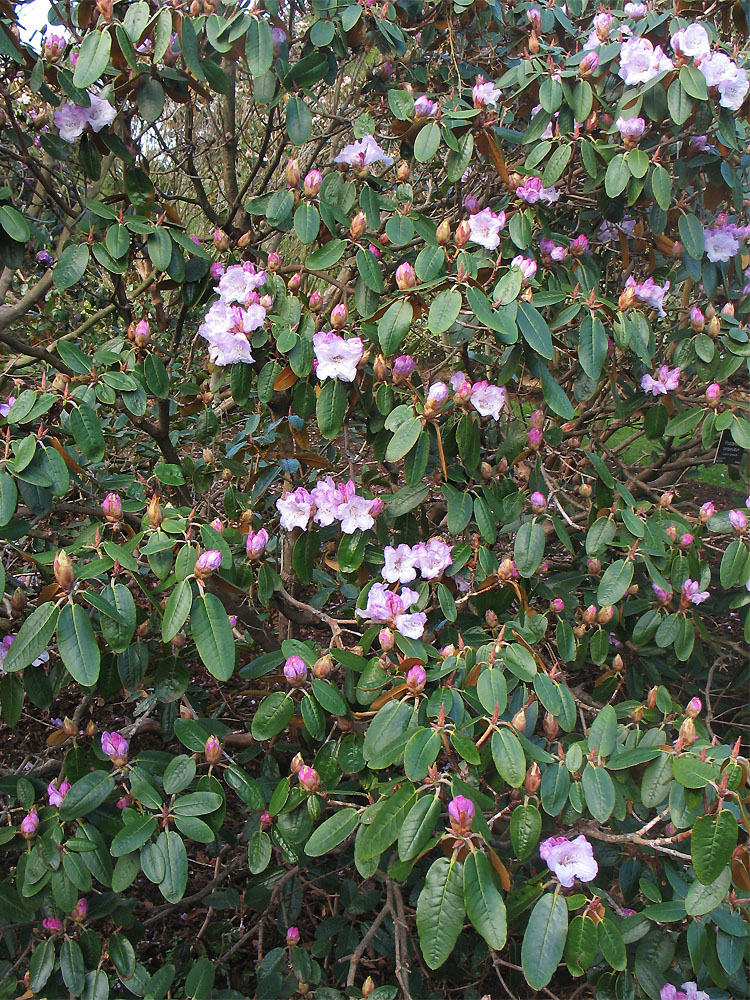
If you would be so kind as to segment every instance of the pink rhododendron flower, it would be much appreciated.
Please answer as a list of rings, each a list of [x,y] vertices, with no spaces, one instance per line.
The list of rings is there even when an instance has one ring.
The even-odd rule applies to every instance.
[[[355,167],[366,167],[381,161],[386,166],[392,165],[394,159],[387,155],[377,142],[372,135],[366,135],[360,140],[348,145],[334,158],[334,162],[346,164]]]
[[[493,213],[490,208],[486,208],[470,216],[469,220],[470,240],[490,250],[494,250],[499,246],[500,240],[499,232],[504,228],[506,220],[505,213],[501,211],[498,215]]]
[[[250,264],[246,266],[237,264],[230,265],[220,277],[218,284],[214,290],[226,304],[238,303],[248,306],[250,293],[254,292],[266,282],[266,271],[258,271]]]
[[[366,530],[374,526],[374,519],[371,512],[373,504],[372,500],[356,494],[356,487],[353,481],[349,480],[348,482],[337,487],[339,502],[336,512],[336,519],[340,522],[342,533],[347,534],[352,534],[358,530]]]
[[[564,837],[551,837],[541,843],[539,854],[564,888],[572,887],[576,879],[582,882],[592,881],[597,875],[598,865],[593,855],[592,846],[582,834],[571,841]]]
[[[377,582],[369,589],[366,608],[357,610],[357,615],[377,623],[386,623],[391,625],[404,636],[415,639],[422,637],[426,621],[426,615],[422,612],[407,614],[407,610],[418,601],[419,595],[414,591],[404,587],[399,595],[389,590],[385,585]]]
[[[484,82],[480,77],[480,81],[475,84],[472,90],[472,97],[475,108],[481,109],[490,106],[495,107],[502,94],[500,89],[496,87],[490,82]]]
[[[689,578],[683,582],[681,589],[682,598],[685,604],[699,605],[703,603],[708,599],[710,595],[708,591],[701,591],[699,583]]]
[[[563,262],[566,258],[568,254],[568,249],[564,246],[556,244],[553,240],[545,238],[540,239],[540,250],[542,254],[543,263],[548,264],[554,262]]]
[[[634,139],[639,139],[643,136],[645,129],[645,120],[640,117],[634,117],[626,119],[620,115],[616,121],[615,125],[623,138]]]
[[[415,115],[417,118],[434,117],[439,112],[439,104],[423,95],[415,99],[414,106]]]
[[[536,261],[532,258],[526,258],[521,254],[517,254],[512,260],[510,266],[519,268],[523,274],[524,281],[530,281],[535,275],[538,268]]]
[[[452,546],[448,545],[438,538],[434,538],[425,543],[421,542],[413,547],[412,552],[416,560],[416,564],[423,579],[429,580],[439,578],[451,564],[452,560],[451,556]]]
[[[103,731],[101,735],[101,747],[104,754],[108,756],[116,766],[122,766],[127,760],[129,745],[128,741],[120,734],[116,732]]]
[[[628,87],[646,83],[661,73],[673,68],[672,62],[659,46],[654,47],[648,39],[641,37],[634,37],[626,40],[621,46],[619,75]]]
[[[680,372],[679,366],[673,369],[669,369],[668,365],[662,365],[657,373],[657,378],[653,378],[650,374],[645,374],[641,380],[641,386],[646,394],[650,394],[656,396],[665,394],[678,388]]]
[[[47,793],[50,806],[57,808],[61,806],[66,795],[72,786],[69,782],[64,781],[58,786],[53,782],[48,783]]]
[[[269,537],[268,533],[265,528],[261,528],[257,533],[250,529],[246,538],[246,550],[247,556],[251,559],[258,559],[263,553],[268,543]]]
[[[87,122],[94,132],[98,133],[103,128],[112,123],[116,116],[116,109],[105,99],[101,98],[97,95],[89,92],[90,104],[87,110]]]
[[[388,546],[384,548],[383,552],[385,563],[381,573],[382,577],[389,583],[409,583],[417,577],[417,558],[411,547],[402,543],[396,547]]]
[[[199,335],[208,341],[210,359],[216,365],[222,367],[238,363],[253,363],[254,359],[252,354],[248,337],[250,333],[262,326],[265,320],[266,312],[260,305],[254,304],[246,309],[237,305],[230,305],[218,298],[209,308],[198,331]]]
[[[470,399],[471,404],[481,416],[491,416],[496,420],[500,420],[500,413],[506,403],[506,389],[483,380],[473,384]]]
[[[313,510],[313,499],[310,493],[303,487],[299,487],[292,492],[287,493],[276,501],[276,507],[280,514],[280,525],[285,530],[290,531],[298,527],[306,530]]]
[[[297,686],[303,682],[307,674],[307,667],[304,660],[300,657],[295,655],[286,659],[283,669],[284,675],[288,683]]]
[[[406,676],[406,686],[410,694],[415,695],[421,693],[425,686],[426,682],[426,673],[422,665],[416,664],[409,669]]]
[[[738,110],[744,100],[750,86],[746,70],[741,68],[723,52],[716,51],[701,59],[698,67],[706,80],[706,84],[709,89],[716,88],[719,94],[719,105],[732,110]]]
[[[746,531],[747,525],[747,518],[743,510],[733,509],[729,511],[728,516],[730,523],[737,534],[742,534]]]
[[[738,253],[740,244],[738,236],[742,234],[743,230],[732,224],[724,224],[704,229],[704,239],[706,255],[711,262],[726,262],[730,260]]]
[[[663,305],[663,301],[666,294],[670,287],[670,283],[668,280],[662,287],[655,283],[652,277],[647,278],[644,282],[639,283],[630,275],[626,282],[625,287],[633,289],[636,299],[656,309],[661,317],[666,315]]]
[[[437,412],[444,404],[450,394],[447,386],[442,382],[438,381],[430,385],[427,395],[426,400],[425,412]]]
[[[331,378],[346,382],[353,382],[356,377],[357,366],[364,355],[364,346],[359,336],[346,339],[332,331],[318,332],[313,337],[313,347],[318,364],[316,371],[317,378],[321,381]]]
[[[62,930],[62,924],[59,918],[53,917],[43,918],[42,924],[43,928],[51,933],[56,933]]]
[[[708,34],[702,25],[695,23],[675,33],[672,38],[671,43],[673,51],[687,57],[699,60],[708,55],[711,50],[710,40]]]
[[[399,378],[408,378],[413,372],[415,368],[414,358],[409,355],[400,355],[393,361],[393,376]]]
[[[448,806],[448,812],[454,830],[461,835],[465,835],[471,832],[471,827],[475,811],[474,803],[468,798],[462,795],[458,795],[453,798]]]
[[[66,102],[55,111],[53,117],[54,123],[58,130],[61,139],[69,143],[73,142],[82,134],[88,123],[88,109]]]
[[[524,184],[517,187],[515,192],[518,197],[529,204],[535,204],[540,201],[550,204],[557,202],[560,195],[559,191],[553,186],[544,188],[541,178],[533,177],[527,177]]]
[[[635,19],[645,16],[648,12],[648,7],[647,3],[641,2],[629,2],[624,5],[624,12],[626,16]]]

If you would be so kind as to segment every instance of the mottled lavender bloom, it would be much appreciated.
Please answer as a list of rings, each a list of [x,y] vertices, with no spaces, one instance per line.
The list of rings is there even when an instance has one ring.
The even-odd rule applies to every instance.
[[[405,379],[409,378],[413,372],[415,368],[414,358],[409,355],[400,355],[393,361],[393,374],[395,378]]]
[[[710,595],[708,591],[700,591],[700,583],[689,578],[684,581],[681,588],[682,598],[685,605],[691,604],[695,605],[699,605],[703,603],[708,599]]]
[[[286,935],[286,941],[289,946],[296,946],[299,942],[300,938],[300,934],[299,930],[296,926],[292,926],[288,928]]]
[[[129,749],[129,742],[120,734],[116,732],[103,731],[101,737],[101,744],[102,750],[112,761],[117,767],[122,766],[126,763]]]
[[[31,838],[36,834],[39,824],[39,817],[35,810],[32,809],[21,821],[20,830],[22,836],[27,839]]]
[[[448,806],[448,811],[453,829],[457,834],[465,836],[471,832],[471,827],[475,811],[474,803],[468,798],[462,795],[458,795],[453,798]]]
[[[54,781],[48,784],[47,794],[50,806],[57,808],[61,806],[64,799],[71,786],[70,782],[63,781],[58,788]]]
[[[288,683],[297,687],[304,682],[307,674],[307,667],[303,659],[298,656],[294,655],[286,659],[283,670],[284,675]]]
[[[51,933],[57,933],[62,930],[62,924],[59,918],[54,917],[43,918],[42,924],[43,928]]]
[[[571,841],[564,837],[553,837],[543,841],[540,847],[540,855],[563,887],[568,888],[572,887],[576,879],[582,882],[590,882],[597,876],[598,864],[594,858],[592,846],[582,834],[577,837]]]
[[[246,552],[249,559],[254,560],[258,559],[264,552],[269,540],[269,535],[265,528],[261,528],[257,533],[250,528],[246,540]]]
[[[696,982],[692,981],[681,983],[686,1000],[712,1000],[707,992],[698,989]]]
[[[275,26],[271,28],[271,36],[274,56],[278,56],[281,50],[282,46],[286,43],[287,39],[286,32],[282,29]]]
[[[637,283],[633,277],[629,276],[625,284],[626,289],[631,288],[637,300],[656,309],[660,317],[665,317],[666,313],[663,307],[663,301],[666,294],[670,287],[670,282],[668,281],[662,286],[657,285],[652,277],[647,278],[643,283]]]
[[[408,672],[406,678],[406,686],[410,694],[415,695],[421,693],[425,687],[426,681],[426,673],[424,668],[418,664],[411,667]]]

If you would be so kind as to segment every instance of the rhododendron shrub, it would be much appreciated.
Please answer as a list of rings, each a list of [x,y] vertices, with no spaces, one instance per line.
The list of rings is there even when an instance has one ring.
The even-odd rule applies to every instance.
[[[747,389],[750,305],[747,4],[698,16],[657,1],[596,10],[582,3],[314,3],[86,2],[54,6],[45,38],[23,31],[24,4],[0,9],[0,129],[1,559],[0,996],[285,998],[528,996],[713,1000],[746,997],[750,883],[746,703],[750,606]]]

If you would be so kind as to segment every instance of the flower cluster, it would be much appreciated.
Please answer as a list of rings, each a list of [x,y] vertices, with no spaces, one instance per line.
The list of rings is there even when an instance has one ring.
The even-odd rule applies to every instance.
[[[407,638],[418,639],[423,635],[426,622],[425,612],[405,613],[408,609],[418,602],[420,594],[404,586],[400,594],[393,592],[384,584],[376,582],[370,588],[365,609],[357,609],[356,614],[365,620],[390,625]]]
[[[210,361],[221,367],[237,363],[253,363],[254,359],[250,348],[249,335],[262,326],[266,318],[267,310],[273,304],[269,296],[259,297],[257,290],[266,282],[266,271],[257,271],[250,262],[231,266],[221,273],[220,280],[214,290],[219,297],[209,308],[198,331],[199,335],[208,341]]]
[[[353,382],[356,377],[357,368],[364,354],[364,346],[362,340],[358,337],[345,338],[331,330],[327,332],[318,332],[313,337],[313,346],[315,357],[315,370],[317,378],[321,381],[328,379],[337,379],[344,382]]]
[[[453,546],[447,544],[437,537],[425,542],[421,542],[411,547],[401,543],[397,547],[387,546],[383,551],[385,563],[381,574],[388,583],[409,583],[415,579],[418,572],[424,580],[438,579],[452,563],[451,553]]]
[[[505,212],[496,214],[488,207],[469,216],[469,239],[489,250],[496,250],[500,243],[500,231],[505,227],[506,219]]]
[[[393,158],[387,155],[377,142],[372,135],[365,135],[362,139],[344,147],[340,153],[334,158],[334,162],[358,168],[366,168],[377,162],[381,162],[387,167],[393,165]]]
[[[580,835],[571,841],[562,836],[549,838],[542,842],[539,851],[540,855],[563,887],[568,888],[572,887],[576,879],[582,882],[591,882],[598,874],[598,865],[593,855],[593,848],[584,835]]]
[[[750,226],[742,226],[729,222],[726,213],[721,213],[714,221],[713,226],[704,229],[704,239],[706,255],[711,262],[727,262],[735,256],[739,250],[741,240],[746,239],[750,233]]]
[[[659,317],[665,317],[666,313],[663,307],[663,301],[666,294],[670,287],[670,282],[667,280],[663,286],[657,285],[651,276],[641,283],[636,282],[632,275],[628,277],[625,285],[626,293],[629,288],[636,300],[657,310]]]
[[[281,527],[288,531],[298,528],[306,530],[311,519],[322,528],[338,521],[344,534],[352,534],[358,530],[365,530],[374,526],[374,518],[384,507],[378,498],[370,499],[357,494],[355,484],[352,480],[337,484],[330,476],[320,482],[310,491],[303,487],[299,487],[276,500],[276,507],[281,516],[280,521]]]
[[[54,113],[54,122],[62,139],[70,143],[79,138],[88,125],[96,134],[103,128],[111,124],[116,116],[116,109],[105,99],[89,91],[88,94],[90,103],[88,107],[84,107],[68,102],[61,105]]]
[[[674,985],[667,983],[661,988],[660,995],[660,1000],[711,1000],[709,993],[699,989],[695,981],[682,982],[680,991]]]
[[[500,420],[500,414],[506,402],[506,388],[489,383],[486,379],[472,383],[464,372],[457,372],[451,377],[450,382],[454,394],[454,398],[457,404],[469,404],[482,416],[491,416],[496,420]]]
[[[666,364],[659,368],[656,378],[647,373],[641,379],[641,387],[647,395],[650,394],[654,396],[664,395],[678,388],[680,373],[680,367],[670,369]]]

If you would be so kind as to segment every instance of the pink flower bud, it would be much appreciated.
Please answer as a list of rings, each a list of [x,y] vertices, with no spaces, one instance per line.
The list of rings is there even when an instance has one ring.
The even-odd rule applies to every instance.
[[[592,604],[585,609],[582,615],[582,619],[584,623],[589,625],[594,623],[596,621],[598,613],[598,608]]]
[[[390,652],[396,644],[396,638],[393,633],[393,630],[388,628],[381,628],[378,638],[380,646],[384,653],[390,653]]]
[[[442,407],[446,401],[449,395],[448,387],[442,382],[435,382],[429,387],[425,405],[425,415],[431,416],[437,413]]]
[[[204,746],[204,756],[207,763],[211,765],[217,764],[221,761],[222,755],[221,745],[218,739],[215,735],[210,735],[207,739]]]
[[[527,10],[526,15],[532,29],[537,33],[541,33],[542,29],[541,11],[537,7],[533,7]]]
[[[696,305],[691,308],[689,316],[690,316],[690,325],[694,332],[700,332],[704,330],[705,326],[705,316],[699,307]]]
[[[366,216],[364,212],[360,211],[355,215],[350,224],[350,236],[355,240],[363,235],[367,227]]]
[[[322,306],[322,296],[320,292],[316,290],[311,293],[308,303],[309,309],[313,312],[319,312]]]
[[[692,545],[694,540],[694,536],[690,533],[685,533],[680,536],[679,540],[679,544],[681,548],[688,548]]]
[[[709,501],[702,505],[699,511],[699,520],[701,524],[705,524],[715,515],[715,505]]]
[[[309,171],[304,180],[304,193],[306,197],[311,198],[317,195],[320,190],[322,182],[322,174],[316,169],[314,169]]]
[[[210,271],[211,277],[217,280],[221,278],[225,272],[225,268],[223,263],[219,262],[213,262],[210,267]]]
[[[110,758],[116,767],[122,767],[127,761],[129,747],[129,743],[123,736],[116,732],[103,731],[101,737],[101,745],[103,753]]]
[[[299,930],[296,926],[292,926],[288,928],[286,935],[286,939],[287,945],[292,946],[296,946],[299,942],[300,938],[300,934]]]
[[[463,249],[467,244],[471,234],[471,230],[468,220],[463,220],[457,225],[455,236],[455,244],[458,249]]]
[[[400,354],[393,363],[393,377],[397,379],[405,379],[409,378],[414,370],[414,358],[409,354]]]
[[[537,409],[532,412],[530,419],[530,427],[543,428],[545,419],[544,411]]]
[[[377,497],[372,500],[372,502],[370,510],[370,514],[372,517],[376,517],[382,513],[385,508],[385,502],[379,497]]]
[[[533,513],[538,515],[544,512],[547,506],[547,498],[540,492],[536,491],[531,494],[530,499],[531,508]]]
[[[295,775],[299,773],[300,769],[304,766],[304,761],[302,757],[301,753],[297,753],[294,757],[290,763],[290,773]]]
[[[225,526],[222,520],[218,517],[210,522],[210,527],[212,527],[218,534],[223,535],[225,530]]]
[[[571,241],[569,248],[569,252],[574,258],[578,258],[584,255],[589,250],[589,240],[585,234],[581,234]]]
[[[331,325],[334,329],[339,330],[343,328],[346,324],[348,319],[348,310],[346,304],[340,303],[333,307],[330,318]]]
[[[659,502],[659,507],[663,508],[667,507],[671,505],[674,499],[674,492],[666,492],[660,497]]]
[[[121,810],[128,808],[131,804],[131,799],[129,795],[125,795],[118,799],[116,803],[116,807]]]
[[[738,509],[729,510],[728,518],[736,534],[742,535],[746,532],[747,524],[747,518],[744,512]]]
[[[71,784],[64,780],[58,787],[54,781],[48,784],[47,794],[50,806],[57,808],[61,806],[66,794],[71,789]]]
[[[686,716],[693,719],[699,716],[702,710],[702,703],[699,697],[696,696],[691,699],[686,707],[685,712]]]
[[[76,905],[71,913],[71,918],[76,922],[82,922],[86,919],[88,908],[88,904],[86,898],[79,898]]]
[[[75,581],[75,569],[73,563],[64,550],[61,550],[55,557],[53,564],[53,570],[56,581],[63,591],[69,592],[72,588]]]
[[[274,251],[269,252],[266,266],[266,270],[273,273],[277,271],[281,265],[281,257],[279,253]]]
[[[229,250],[229,241],[227,236],[221,229],[215,229],[213,236],[213,242],[217,251],[221,252]]]
[[[600,42],[604,42],[608,39],[613,18],[610,12],[601,11],[594,18],[594,26],[596,34]]]
[[[539,450],[543,441],[543,429],[536,427],[531,427],[528,432],[528,446],[531,450],[535,451]]]
[[[200,554],[195,564],[194,571],[195,578],[202,581],[206,579],[214,572],[220,568],[222,561],[222,556],[220,550],[206,550]]]
[[[657,600],[661,603],[669,603],[673,597],[672,592],[664,589],[654,583],[652,585],[652,589]]]
[[[690,746],[697,740],[697,734],[692,717],[686,717],[680,728],[679,736],[682,746]]]
[[[450,239],[451,231],[449,219],[444,219],[438,226],[436,230],[436,241],[441,246],[447,245]]]
[[[260,821],[261,825],[266,826],[271,825],[273,820],[269,812],[267,811],[263,811],[260,816]]]
[[[67,42],[63,36],[55,34],[50,34],[45,38],[44,49],[44,57],[49,62],[55,62],[63,55]]]
[[[614,615],[614,608],[611,606],[605,606],[598,611],[597,618],[597,623],[601,625],[606,625],[611,621]]]
[[[452,829],[455,834],[459,836],[467,836],[471,831],[471,827],[475,811],[474,803],[469,799],[461,794],[452,799],[448,806],[448,812],[450,817]]]
[[[284,675],[288,683],[293,686],[298,686],[304,683],[307,673],[307,667],[304,660],[300,656],[293,655],[286,659],[283,670]]]
[[[713,407],[717,405],[721,397],[721,386],[715,382],[709,385],[706,389],[706,398],[709,404]]]
[[[267,546],[269,539],[268,533],[265,528],[261,528],[257,533],[250,529],[246,539],[246,553],[249,559],[256,560],[260,558]]]
[[[588,51],[579,64],[578,74],[582,79],[592,75],[598,67],[599,63],[599,58],[595,51]]]
[[[382,253],[380,249],[377,245],[371,243],[368,247],[368,251],[377,259],[379,259],[382,257]]]
[[[554,598],[550,603],[549,607],[551,612],[557,614],[561,614],[564,610],[564,602],[562,598]]]
[[[587,570],[590,575],[598,575],[601,571],[601,562],[598,558],[594,557],[589,557],[587,560]]]
[[[293,158],[288,161],[285,170],[285,180],[288,188],[297,188],[299,184],[301,175],[298,161]]]
[[[424,668],[418,664],[411,667],[406,676],[406,684],[408,692],[412,695],[417,695],[423,691],[426,683],[426,673]]]
[[[525,710],[521,708],[513,717],[511,721],[511,725],[517,732],[521,733],[525,732],[527,722]]]
[[[675,542],[677,537],[677,528],[673,525],[669,525],[664,529],[667,536],[672,542]]]
[[[287,287],[290,292],[294,293],[298,291],[301,285],[302,277],[301,272],[297,272],[289,277],[287,284]]]
[[[494,610],[488,609],[485,613],[485,622],[489,628],[493,629],[497,627],[499,622],[498,616]]]
[[[316,792],[320,785],[320,778],[315,769],[307,765],[302,765],[298,772],[298,778],[300,785],[304,791],[311,793]]]
[[[416,276],[412,265],[408,262],[404,262],[396,269],[396,280],[398,288],[403,291],[409,290],[415,287],[416,283]]]
[[[42,924],[43,928],[51,933],[59,933],[62,929],[62,924],[59,918],[53,917],[43,918]]]
[[[32,809],[23,819],[21,822],[20,829],[21,835],[28,840],[35,836],[39,825],[39,817],[35,810]]]

